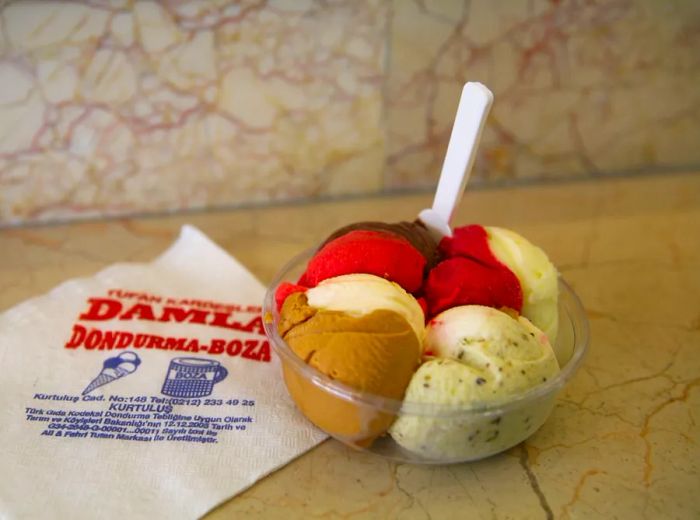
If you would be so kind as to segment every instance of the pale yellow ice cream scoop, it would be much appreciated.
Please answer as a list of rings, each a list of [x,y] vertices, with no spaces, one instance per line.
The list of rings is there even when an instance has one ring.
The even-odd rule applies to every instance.
[[[425,362],[414,375],[406,391],[405,402],[438,406],[453,405],[455,410],[488,405],[507,401],[548,380],[560,372],[557,360],[545,334],[536,328],[526,318],[516,318],[493,308],[473,305],[452,308],[436,316],[427,326],[425,349],[435,355],[435,359]],[[399,417],[389,431],[399,445],[428,459],[440,461],[476,459],[501,451],[519,442],[535,431],[546,418],[551,408],[552,400],[545,400],[518,409],[482,416],[471,414],[448,417],[431,417],[408,414]]]

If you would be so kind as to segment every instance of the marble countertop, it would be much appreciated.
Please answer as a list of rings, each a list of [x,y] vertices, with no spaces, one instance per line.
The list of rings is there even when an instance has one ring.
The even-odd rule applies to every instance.
[[[700,220],[700,175],[685,173],[470,191],[455,220],[465,223],[473,221],[514,228],[544,248],[581,297],[591,322],[592,344],[584,366],[560,395],[550,420],[526,442],[505,453],[477,463],[437,467],[398,464],[347,449],[335,441],[326,442],[210,513],[209,520],[264,513],[268,517],[301,518],[444,518],[449,517],[484,518],[697,518],[700,513],[700,426]],[[0,311],[49,289],[68,278],[90,275],[114,261],[147,261],[169,246],[185,222],[199,227],[252,270],[264,282],[268,282],[285,259],[323,238],[328,232],[352,220],[391,220],[411,218],[431,201],[429,195],[405,195],[168,216],[7,229],[0,231]]]

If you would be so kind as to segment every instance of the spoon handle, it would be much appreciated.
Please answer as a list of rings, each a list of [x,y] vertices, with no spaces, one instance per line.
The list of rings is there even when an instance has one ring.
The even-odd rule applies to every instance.
[[[433,203],[432,208],[442,219],[446,224],[450,224],[453,214],[461,199],[472,169],[481,136],[493,99],[493,94],[487,87],[480,83],[474,82],[467,82],[463,88],[446,154]]]

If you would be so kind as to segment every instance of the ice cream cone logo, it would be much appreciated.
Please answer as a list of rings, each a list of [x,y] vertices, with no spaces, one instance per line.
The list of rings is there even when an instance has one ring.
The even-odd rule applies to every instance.
[[[94,390],[132,373],[137,369],[141,362],[140,358],[136,353],[130,352],[124,352],[116,356],[108,358],[104,361],[102,370],[87,386],[83,391],[81,395],[86,395],[90,393]]]

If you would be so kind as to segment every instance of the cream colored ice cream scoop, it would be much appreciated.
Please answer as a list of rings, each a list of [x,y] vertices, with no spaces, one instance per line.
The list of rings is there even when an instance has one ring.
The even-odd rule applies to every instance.
[[[397,284],[380,277],[368,274],[349,274],[327,279],[321,282],[315,287],[308,290],[306,294],[309,306],[321,310],[340,311],[355,317],[363,316],[377,310],[393,311],[404,317],[416,333],[417,338],[422,342],[425,331],[424,323],[425,319],[423,311],[416,299]]]
[[[490,307],[475,305],[453,307],[443,312],[431,320],[426,330],[425,348],[436,356],[455,359],[476,369],[485,370],[489,375],[489,380],[499,383],[508,377],[504,391],[511,392],[529,387],[540,382],[539,369],[558,372],[558,364],[551,346],[546,335],[525,318],[521,316],[516,318],[499,310]]]
[[[438,357],[423,364],[414,375],[406,391],[405,402],[438,406],[455,405],[456,410],[503,402],[545,382],[559,372],[559,365],[545,334],[538,330],[525,318],[515,318],[496,309],[476,305],[455,307],[440,314],[429,323],[426,332],[425,348]],[[406,414],[399,417],[390,430],[391,435],[399,445],[428,459],[442,461],[481,458],[502,450],[521,441],[536,430],[546,418],[551,408],[553,398],[545,401],[535,401],[521,408],[505,412],[482,415],[477,413],[450,417],[424,417]]]

